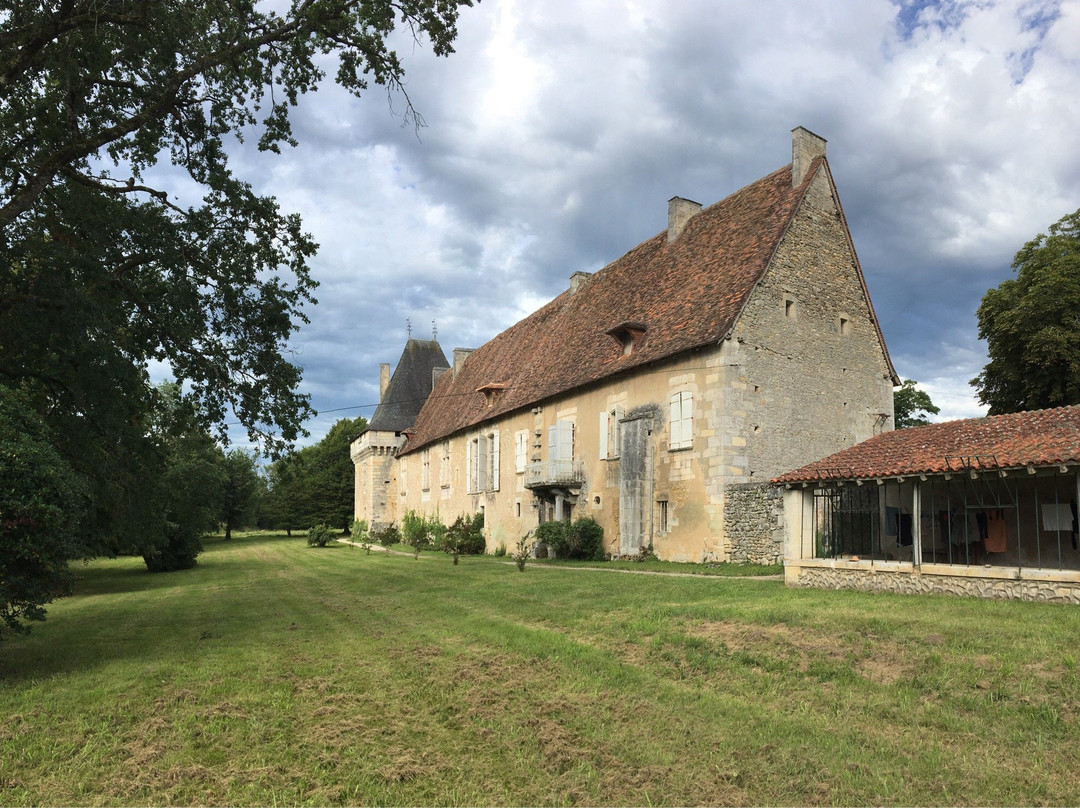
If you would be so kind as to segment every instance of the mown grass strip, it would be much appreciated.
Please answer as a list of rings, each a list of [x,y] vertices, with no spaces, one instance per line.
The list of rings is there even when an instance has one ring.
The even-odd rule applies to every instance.
[[[137,559],[100,560],[82,569],[76,596],[54,604],[48,621],[0,649],[0,801],[4,804],[675,804],[1077,804],[1080,749],[1075,741],[1080,682],[1077,667],[1077,611],[1062,606],[787,589],[775,580],[589,574],[529,567],[523,573],[489,559],[433,557],[424,561],[349,547],[308,548],[302,538],[263,536],[212,543],[195,570],[155,577]]]

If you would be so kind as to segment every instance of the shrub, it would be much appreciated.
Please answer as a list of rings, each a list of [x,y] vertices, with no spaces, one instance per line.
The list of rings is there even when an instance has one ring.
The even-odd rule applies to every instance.
[[[324,547],[333,540],[333,535],[329,528],[324,524],[320,524],[309,529],[307,537],[307,542],[308,546],[313,546]]]
[[[548,548],[554,557],[567,557],[565,553],[567,545],[566,538],[567,523],[560,521],[548,521],[538,525],[534,532],[535,540]]]
[[[433,547],[442,548],[447,530],[437,515],[428,517],[410,510],[403,516],[401,533],[403,542],[413,548],[414,554],[417,558],[421,550]]]
[[[536,530],[536,538],[550,548],[556,558],[596,561],[604,560],[603,541],[603,528],[591,517],[577,520],[573,523],[554,521],[542,523]]]
[[[483,513],[477,513],[471,516],[467,515],[459,516],[446,531],[442,548],[444,552],[467,555],[476,555],[483,554],[486,550],[486,542],[483,534],[484,520]]]
[[[568,532],[570,547],[569,557],[585,560],[598,561],[605,560],[603,545],[603,528],[595,519],[588,517],[579,519],[572,523]]]
[[[395,525],[391,524],[373,533],[373,537],[375,541],[385,548],[389,548],[394,545],[401,542],[401,536],[398,529]]]
[[[495,550],[493,554],[496,557],[502,558],[507,556],[507,548],[505,544],[501,542]]]

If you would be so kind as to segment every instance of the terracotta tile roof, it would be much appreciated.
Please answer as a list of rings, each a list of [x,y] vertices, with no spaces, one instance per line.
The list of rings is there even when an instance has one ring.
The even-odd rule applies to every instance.
[[[911,474],[955,471],[963,468],[1004,469],[1080,463],[1080,405],[1059,408],[953,421],[887,432],[823,459],[780,476],[773,481],[779,483],[822,480],[867,479]]]
[[[790,164],[692,216],[676,240],[668,244],[666,229],[591,276],[573,294],[569,290],[473,352],[455,378],[453,373],[444,374],[421,412],[403,454],[488,419],[529,406],[577,387],[702,346],[719,343],[730,331],[749,296],[770,261],[813,177],[823,168],[828,171],[824,157],[815,160],[800,187],[793,188]],[[624,356],[618,327],[644,328],[644,334],[635,334],[633,352]],[[507,384],[490,405],[477,391],[496,383]]]

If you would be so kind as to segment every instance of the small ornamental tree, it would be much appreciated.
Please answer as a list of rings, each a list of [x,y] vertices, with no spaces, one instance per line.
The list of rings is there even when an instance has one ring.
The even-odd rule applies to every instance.
[[[350,536],[352,541],[358,544],[365,550],[368,555],[371,551],[371,537],[369,533],[368,523],[364,520],[358,520],[354,519],[350,527]]]
[[[374,538],[380,545],[388,550],[394,545],[401,542],[401,535],[399,530],[395,525],[391,524],[374,533]]]

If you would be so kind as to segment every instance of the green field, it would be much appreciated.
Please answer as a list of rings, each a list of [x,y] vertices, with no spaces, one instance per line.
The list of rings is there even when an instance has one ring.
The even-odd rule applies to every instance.
[[[196,570],[151,576],[140,559],[106,560],[82,567],[75,596],[51,605],[47,622],[0,646],[0,804],[317,804],[463,805],[668,804],[1012,805],[1080,803],[1080,672],[1080,612],[1072,607],[934,597],[905,597],[786,589],[779,580],[616,574],[530,564],[523,573],[492,558],[402,557],[348,547],[308,548],[302,537],[251,536],[209,543]]]

